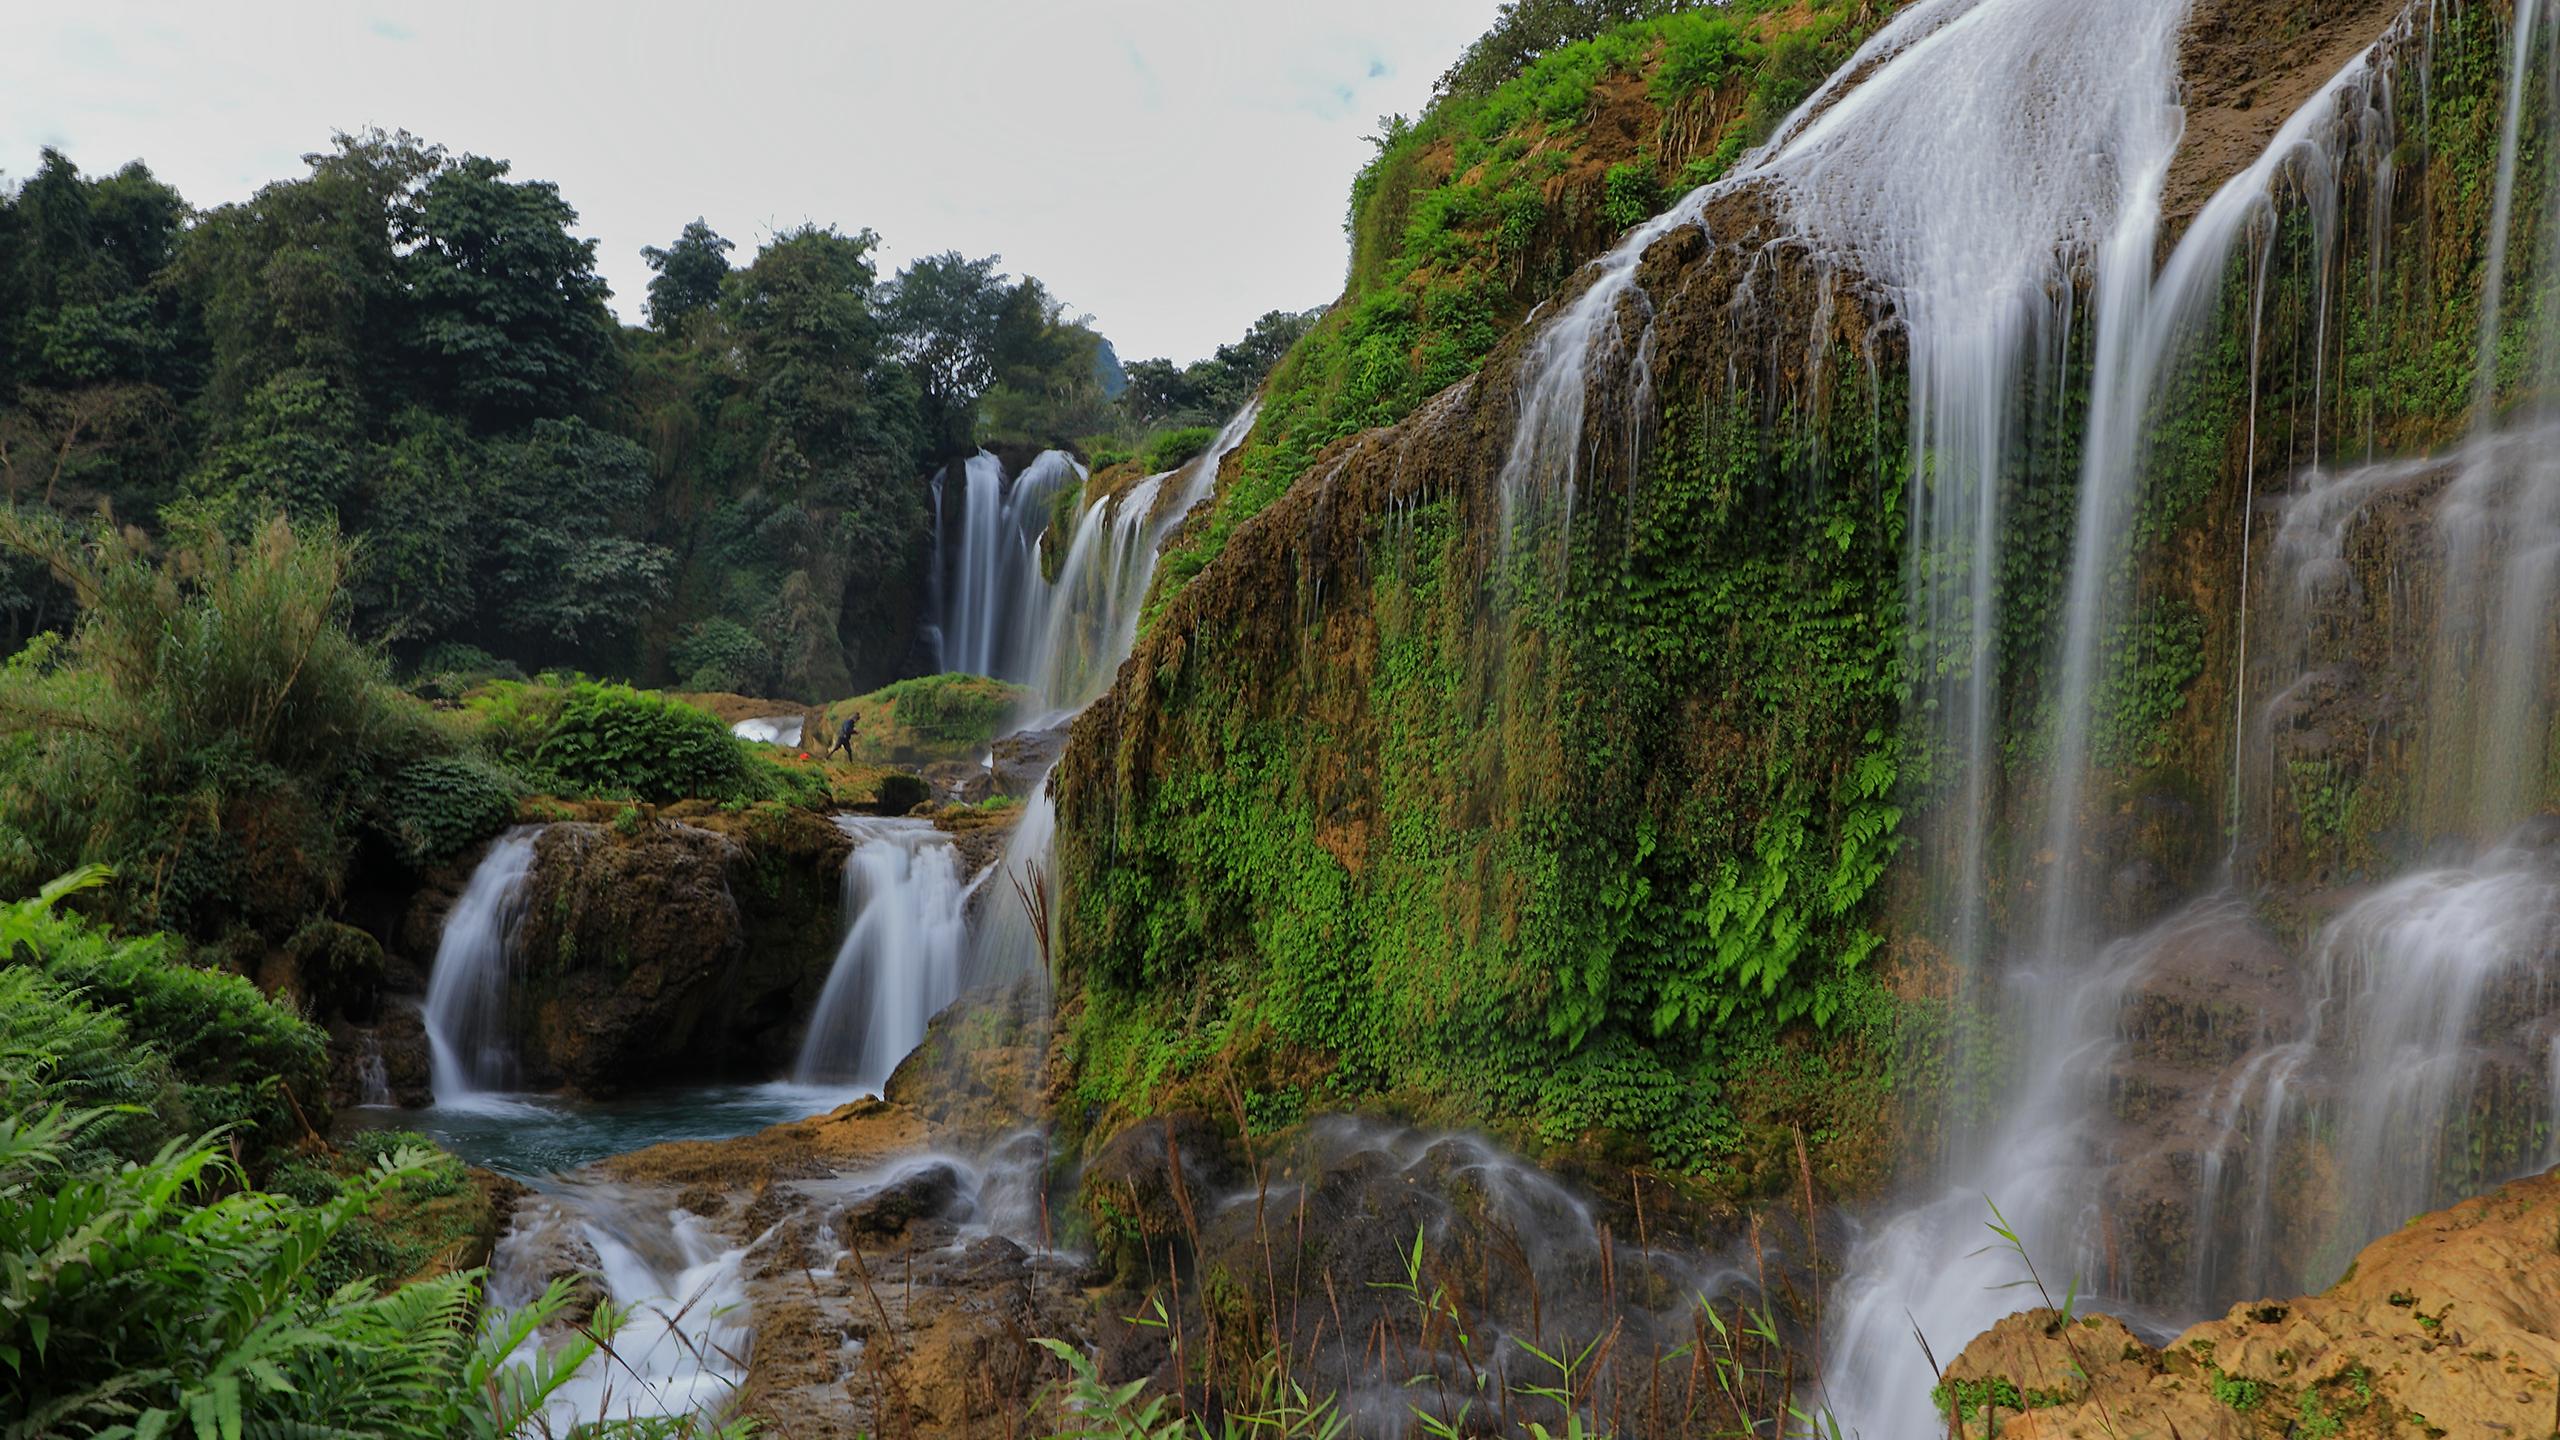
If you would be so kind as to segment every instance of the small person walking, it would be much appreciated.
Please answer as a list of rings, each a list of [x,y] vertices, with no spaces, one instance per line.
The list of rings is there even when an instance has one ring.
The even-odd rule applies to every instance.
[[[840,724],[833,744],[822,758],[831,759],[840,751],[849,762],[853,759],[850,743],[857,730],[859,716],[850,714]]]

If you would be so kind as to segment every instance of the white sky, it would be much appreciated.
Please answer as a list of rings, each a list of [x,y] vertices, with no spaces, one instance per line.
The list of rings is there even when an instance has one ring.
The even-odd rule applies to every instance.
[[[84,0],[75,6],[0,0],[0,174],[23,178],[49,143],[95,174],[140,157],[200,209],[243,198],[265,182],[297,175],[333,131],[379,125],[514,162],[514,177],[555,180],[593,238],[619,314],[636,323],[648,274],[638,247],[666,243],[699,214],[748,254],[775,231],[809,221],[880,231],[889,268],[925,252],[1001,253],[1009,273],[1038,275],[1074,309],[1091,312],[1123,357],[1199,358],[1269,309],[1321,305],[1338,294],[1345,263],[1343,201],[1379,114],[1420,111],[1435,77],[1491,19],[1495,0],[872,0],[781,3],[380,3]]]

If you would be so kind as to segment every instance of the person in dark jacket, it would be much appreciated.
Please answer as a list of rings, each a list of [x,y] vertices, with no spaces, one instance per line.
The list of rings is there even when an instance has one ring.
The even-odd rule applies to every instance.
[[[841,751],[849,762],[853,759],[850,743],[857,731],[858,719],[857,715],[849,714],[841,723],[834,742],[822,758],[831,759]]]

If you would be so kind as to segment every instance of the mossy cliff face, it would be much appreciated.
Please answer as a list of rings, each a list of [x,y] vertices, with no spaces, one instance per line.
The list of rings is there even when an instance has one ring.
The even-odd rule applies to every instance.
[[[1708,244],[1694,231],[1668,238],[1645,259],[1643,289],[1659,299],[1653,361],[1658,405],[1625,412],[1649,432],[1630,474],[1625,450],[1600,455],[1569,512],[1556,496],[1507,550],[1497,478],[1511,439],[1525,335],[1406,424],[1338,445],[1170,602],[1106,698],[1079,718],[1056,780],[1076,1102],[1099,1124],[1232,1084],[1258,1124],[1386,1093],[1440,1115],[1520,1119],[1548,1144],[1611,1136],[1680,1169],[1769,1165],[1798,1126],[1840,1167],[1876,1163],[1893,1008],[1866,968],[1878,944],[1868,901],[1894,847],[1903,448],[1890,334],[1872,333],[1855,304],[1833,306],[1830,359],[1811,363],[1801,327],[1816,279],[1797,255]],[[1803,307],[1726,305],[1743,281]],[[1746,197],[1716,219],[1722,234],[1763,224]]]
[[[1642,263],[1653,341],[1649,390],[1593,385],[1577,493],[1531,497],[1523,529],[1505,541],[1502,487],[1530,336],[1517,330],[1405,420],[1314,448],[1275,500],[1254,450],[1294,431],[1266,427],[1224,467],[1219,513],[1189,533],[1197,574],[1172,555],[1147,632],[1113,692],[1079,720],[1058,777],[1068,1119],[1096,1132],[1175,1104],[1244,1112],[1256,1128],[1383,1098],[1433,1117],[1490,1121],[1522,1141],[1708,1174],[1747,1192],[1791,1177],[1799,1131],[1821,1181],[1848,1191],[1877,1180],[1942,1112],[1952,974],[1932,942],[1913,853],[1948,780],[1910,712],[1903,531],[1911,481],[1899,333],[1849,276],[1817,272],[1742,191],[1721,201],[1707,228],[1666,236]],[[2372,105],[2342,117],[2337,183],[2299,166],[2278,181],[2271,227],[2238,246],[2204,339],[2158,397],[2129,555],[2112,584],[2128,599],[2101,658],[2094,763],[2071,855],[2040,850],[2056,708],[2048,689],[2090,375],[2085,307],[2026,471],[2066,478],[2006,496],[1990,923],[2004,930],[2065,873],[2096,889],[2090,913],[2121,934],[2208,890],[2230,849],[2237,766],[2243,802],[2287,811],[2241,839],[2278,938],[2299,939],[2355,828],[2264,797],[2245,720],[2269,693],[2264,635],[2241,666],[2243,626],[2275,624],[2263,592],[2279,497],[2303,467],[2446,444],[2466,425],[2509,18],[2492,5],[2398,23],[2405,6],[2233,4],[2203,6],[2189,39],[2194,130],[2172,176],[2172,236],[2285,118],[2349,57],[2387,38]],[[2367,540],[2373,597],[2433,562],[2421,527]],[[2511,254],[2538,254],[2539,179],[2518,183]],[[2408,618],[2377,601],[2359,644],[2409,647]],[[2514,273],[2509,313],[2539,314]],[[2409,848],[2366,840],[2377,866]],[[2290,954],[2268,985],[2298,988]]]

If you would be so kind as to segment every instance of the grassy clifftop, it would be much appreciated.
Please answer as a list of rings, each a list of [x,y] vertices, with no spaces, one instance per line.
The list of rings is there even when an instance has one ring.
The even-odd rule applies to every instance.
[[[1348,208],[1353,258],[1344,294],[1271,374],[1256,429],[1228,464],[1217,498],[1165,559],[1155,607],[1219,553],[1236,526],[1263,510],[1338,439],[1404,418],[1427,397],[1474,373],[1497,342],[1626,229],[1653,216],[1682,192],[1719,177],[1885,20],[1892,7],[1874,0],[1736,0],[1729,5],[1632,23],[1547,52],[1483,93],[1444,94],[1417,120],[1383,119],[1378,153],[1354,180]]]

